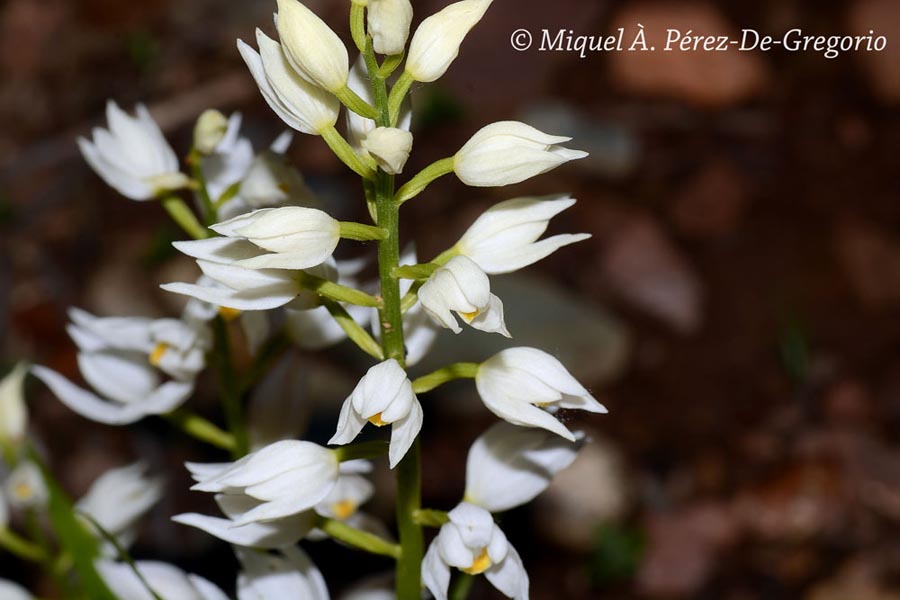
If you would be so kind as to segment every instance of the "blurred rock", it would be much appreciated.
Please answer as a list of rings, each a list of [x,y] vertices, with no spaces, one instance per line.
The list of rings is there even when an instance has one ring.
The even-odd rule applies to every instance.
[[[738,527],[728,508],[722,505],[709,503],[698,505],[683,510],[652,514],[647,519],[647,550],[637,576],[636,585],[641,593],[651,596],[685,596],[697,592],[714,573],[714,569],[720,561],[720,553],[737,541]]]
[[[873,91],[885,102],[893,103],[900,100],[900,52],[896,45],[896,40],[900,39],[900,4],[895,0],[858,0],[851,5],[848,17],[849,34],[862,35],[869,35],[869,31],[875,30],[875,35],[885,35],[889,40],[887,48],[881,52],[859,52],[854,55],[860,63]]]
[[[806,595],[806,600],[900,600],[900,592],[891,590],[879,581],[877,569],[870,558],[862,557],[851,562],[842,568],[831,578],[813,587],[810,593]]]
[[[839,226],[836,236],[836,250],[845,274],[858,300],[866,309],[876,311],[895,307],[900,301],[900,239],[874,226],[859,222],[846,222]]]
[[[687,261],[668,239],[660,226],[649,218],[641,216],[629,219],[612,233],[601,263],[601,267],[606,283],[626,300],[655,317],[660,319],[682,334],[694,333],[700,326],[702,317],[702,285],[697,275]]]
[[[679,29],[685,34],[692,29],[692,35],[739,37],[739,32],[710,4],[699,2],[644,1],[630,3],[615,16],[609,26],[610,31],[625,27],[626,38],[634,39],[639,24],[643,24],[648,46],[656,47],[655,51],[614,52],[610,56],[610,66],[613,82],[624,92],[644,95],[669,97],[697,105],[718,108],[742,102],[759,94],[764,88],[769,78],[768,69],[760,54],[734,51],[720,52],[692,51],[683,52],[677,49],[664,53],[668,29]]]
[[[564,103],[557,102],[532,105],[523,109],[521,120],[543,131],[553,132],[557,135],[569,136],[575,139],[574,146],[589,153],[588,157],[573,163],[573,167],[578,168],[588,174],[613,178],[622,178],[631,174],[637,169],[642,153],[640,141],[632,130],[620,122],[605,120],[596,116],[583,113]]]
[[[747,207],[748,201],[746,190],[747,183],[741,172],[730,161],[720,160],[706,166],[688,180],[675,196],[671,208],[671,218],[682,234],[699,237],[718,237],[730,234],[738,227]]]
[[[539,519],[537,523],[543,535],[558,544],[572,550],[587,551],[593,544],[595,529],[599,523],[620,519],[629,508],[631,492],[623,457],[619,449],[611,442],[588,430],[589,442],[582,448],[573,464],[556,476],[547,491],[536,499],[536,513],[541,514],[553,514],[554,519]]]

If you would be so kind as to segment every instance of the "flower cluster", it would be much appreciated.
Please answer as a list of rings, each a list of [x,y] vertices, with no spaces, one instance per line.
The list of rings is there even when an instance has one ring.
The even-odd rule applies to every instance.
[[[469,187],[499,187],[518,183],[587,155],[562,145],[570,140],[512,120],[485,125],[451,156],[436,161],[395,188],[414,147],[409,96],[412,87],[440,79],[457,57],[464,39],[489,9],[492,0],[460,0],[427,17],[413,32],[411,0],[351,0],[350,25],[356,59],[327,24],[299,0],[277,0],[276,40],[257,29],[255,47],[238,39],[237,48],[267,105],[290,130],[321,138],[341,161],[361,178],[371,223],[341,221],[330,215],[285,156],[294,134],[285,133],[259,153],[240,132],[241,116],[208,111],[198,118],[185,174],[159,128],[142,105],[133,118],[111,102],[107,106],[108,129],[96,128],[92,141],[78,140],[85,159],[108,184],[135,201],[155,198],[192,239],[173,244],[200,269],[196,280],[168,283],[162,288],[190,299],[181,318],[98,317],[73,307],[68,331],[77,349],[78,371],[90,390],[40,364],[29,369],[67,406],[87,418],[110,425],[127,425],[149,415],[163,416],[189,434],[232,453],[231,463],[187,463],[195,491],[212,493],[222,516],[186,512],[172,518],[231,544],[241,567],[236,583],[238,598],[329,598],[325,581],[297,542],[327,538],[397,560],[396,598],[419,598],[423,584],[437,599],[446,599],[453,571],[483,576],[508,598],[527,599],[530,582],[522,559],[494,519],[494,514],[528,503],[573,461],[585,438],[559,421],[558,410],[607,411],[556,357],[534,347],[510,347],[481,362],[451,364],[415,378],[408,373],[446,328],[459,335],[465,327],[510,338],[502,300],[492,292],[491,277],[525,268],[589,234],[544,235],[552,219],[576,203],[569,196],[521,197],[498,203],[480,215],[453,245],[427,262],[419,262],[413,249],[400,253],[400,209],[440,177],[451,173]],[[125,560],[119,555],[134,537],[134,524],[161,496],[162,482],[138,464],[105,474],[76,506],[98,546],[87,567],[113,595],[123,598],[226,598],[216,584],[164,563]],[[316,350],[347,339],[374,361],[343,403],[328,445],[266,434],[243,417],[244,403],[281,353],[291,346]],[[421,508],[419,436],[432,409],[419,398],[453,379],[471,379],[486,409],[501,419],[471,445],[464,492],[450,511]],[[4,448],[23,443],[27,419],[21,388],[26,369],[20,366],[0,386],[0,440]],[[368,473],[383,454],[397,478],[397,539],[386,525],[359,509],[376,493]],[[217,372],[227,431],[196,415],[187,404],[204,369]],[[23,503],[38,504],[54,498],[55,483],[44,490],[46,471],[25,460],[10,481]],[[370,260],[337,261],[334,253],[349,242],[377,243],[377,281],[363,277]],[[250,366],[235,364],[232,345],[241,338],[247,343]],[[290,409],[266,403],[270,422]],[[424,526],[438,529],[425,552]],[[181,199],[185,189],[195,193],[195,209]],[[236,336],[232,323],[239,318],[243,337]],[[336,129],[343,113],[347,137]],[[370,597],[395,597],[383,588]]]

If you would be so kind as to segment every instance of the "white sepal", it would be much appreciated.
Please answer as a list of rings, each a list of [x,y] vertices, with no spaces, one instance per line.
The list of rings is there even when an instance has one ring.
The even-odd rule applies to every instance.
[[[569,161],[586,157],[587,153],[562,147],[558,144],[570,141],[569,137],[548,135],[524,123],[513,121],[504,121],[487,125],[476,133],[454,156],[454,171],[461,181],[469,186],[482,187],[504,186],[520,182],[553,169]]]
[[[566,195],[540,198],[527,197],[508,200],[494,205],[477,218],[455,245],[459,253],[473,259],[487,274],[499,274],[512,272],[537,262],[564,246],[590,238],[590,234],[561,234],[537,241],[547,228],[550,219],[574,204],[575,200]]]
[[[331,92],[337,92],[346,85],[349,72],[349,59],[347,51],[340,39],[322,20],[303,4],[297,0],[278,0],[278,12],[276,16],[276,25],[285,54],[292,65],[300,76],[307,81]]]
[[[94,562],[97,572],[115,597],[130,600],[154,600],[155,596],[147,589],[147,584],[158,597],[173,600],[227,600],[227,596],[216,586],[204,578],[184,572],[176,566],[156,561],[135,561],[134,567],[126,562],[120,562],[104,559],[100,559]],[[140,574],[135,573],[135,568]]]
[[[482,507],[493,513],[500,512],[528,503],[549,486],[555,474],[569,466],[574,460],[583,442],[583,434],[576,434],[577,442],[572,443],[541,429],[517,427],[501,421],[492,427],[475,441],[469,451],[466,469],[465,501]]]
[[[282,548],[278,554],[263,553],[255,550],[234,548],[242,567],[237,582],[237,600],[268,600],[282,598],[294,598],[308,600],[329,600],[329,595],[323,576],[303,550],[294,546]]]
[[[32,596],[30,592],[16,582],[6,579],[0,578],[0,597],[4,600],[34,600],[34,596]]]
[[[453,3],[422,21],[413,36],[408,53],[405,67],[406,71],[416,82],[433,82],[444,74],[458,54],[462,42],[471,29],[479,22],[493,0],[463,0]]]
[[[395,55],[402,54],[406,44],[413,15],[413,9],[410,0],[369,0],[367,6],[367,13],[368,31],[372,38],[375,52],[385,55]]]
[[[259,53],[240,39],[237,43],[238,49],[268,105],[284,123],[293,129],[311,135],[318,135],[320,131],[335,124],[339,115],[340,103],[333,95],[300,77],[290,65],[281,45],[264,34],[261,30],[257,29],[256,34]]]
[[[486,407],[500,417],[514,425],[542,428],[557,434],[571,441],[575,441],[575,435],[551,414],[539,407],[579,409],[595,413],[607,413],[606,409],[574,378],[556,358],[538,349],[526,347],[517,347],[501,351],[481,364],[476,375],[476,387]]]
[[[99,477],[91,486],[87,493],[76,504],[77,510],[88,515],[108,533],[116,537],[127,534],[137,521],[157,503],[162,496],[162,478],[149,478],[145,476],[146,466],[139,462],[128,466],[109,470]],[[93,523],[89,523],[89,528],[93,528]]]

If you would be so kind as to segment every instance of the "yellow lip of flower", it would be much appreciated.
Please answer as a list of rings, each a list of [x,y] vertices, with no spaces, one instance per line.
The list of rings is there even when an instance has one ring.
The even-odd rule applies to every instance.
[[[152,366],[158,367],[164,355],[170,347],[169,345],[163,342],[161,342],[156,345],[152,351],[149,356],[149,361]]]
[[[354,514],[357,510],[357,506],[355,502],[349,499],[344,499],[331,505],[331,510],[337,519],[341,520],[345,520]]]
[[[469,323],[473,320],[479,315],[481,311],[477,310],[471,312],[459,312],[460,316],[468,323]]]
[[[369,422],[378,427],[381,427],[389,424],[381,419],[383,413],[379,412],[368,419]]]
[[[459,570],[471,575],[477,575],[482,573],[491,567],[492,563],[488,555],[487,548],[482,548],[481,552],[474,560],[470,567],[461,569]]]
[[[31,486],[23,482],[21,482],[16,484],[13,488],[13,493],[18,499],[23,501],[27,500],[33,496],[33,490]]]
[[[218,312],[221,317],[226,321],[231,321],[235,319],[241,315],[242,311],[237,309],[226,307],[218,307]]]

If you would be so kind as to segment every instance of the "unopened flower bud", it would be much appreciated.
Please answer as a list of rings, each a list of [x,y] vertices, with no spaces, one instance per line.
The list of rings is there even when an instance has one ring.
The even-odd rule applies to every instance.
[[[412,134],[399,128],[378,127],[370,132],[361,144],[375,159],[379,167],[386,172],[392,174],[400,174],[408,159],[412,148],[413,140]]]
[[[346,86],[349,74],[349,59],[347,51],[340,39],[322,20],[298,0],[278,0],[278,9],[276,25],[286,56],[291,64],[302,78],[331,92],[337,92]]]
[[[422,82],[433,82],[444,74],[458,54],[461,43],[470,30],[479,22],[493,0],[463,0],[448,6],[437,13],[427,18],[420,24],[411,41],[405,70],[414,80]]]
[[[413,14],[413,10],[410,0],[370,0],[368,4],[368,28],[373,40],[373,48],[377,53],[385,55],[397,55],[403,52],[408,36]]]
[[[224,137],[228,129],[228,120],[220,111],[212,109],[208,109],[201,114],[196,123],[193,133],[193,144],[195,149],[202,154],[207,155],[212,154]]]

